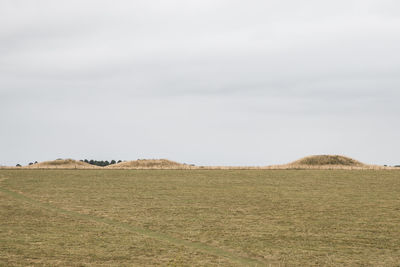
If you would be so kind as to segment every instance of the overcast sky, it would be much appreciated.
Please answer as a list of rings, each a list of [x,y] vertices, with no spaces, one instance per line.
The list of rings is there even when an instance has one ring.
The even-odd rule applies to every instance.
[[[313,154],[339,154],[349,156],[366,163],[400,165],[400,1],[376,0],[299,1],[295,0],[264,1],[246,0],[184,0],[122,1],[0,0],[0,165],[11,165],[62,158],[110,160],[132,160],[140,158],[163,158],[199,165],[265,165],[285,163]]]

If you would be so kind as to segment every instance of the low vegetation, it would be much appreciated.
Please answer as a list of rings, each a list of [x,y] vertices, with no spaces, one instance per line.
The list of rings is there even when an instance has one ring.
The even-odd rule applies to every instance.
[[[0,175],[0,266],[155,266],[339,266],[397,266],[400,261],[400,172],[393,170],[169,170],[58,170],[2,169]]]
[[[364,166],[365,164],[348,157],[337,155],[315,155],[317,156],[312,156],[306,157],[292,163],[292,165],[301,165],[316,166],[333,165],[354,166]]]
[[[175,162],[170,160],[164,159],[139,159],[139,160],[123,162],[113,165],[108,166],[109,168],[126,169],[184,169],[189,167],[189,165],[187,165]]]
[[[288,164],[272,166],[266,168],[273,169],[323,169],[330,170],[334,169],[353,170],[374,170],[393,169],[393,167],[382,166],[365,164],[358,161],[354,159],[348,157],[337,155],[316,155],[303,158]]]
[[[386,165],[382,166],[365,164],[353,159],[347,157],[336,155],[317,155],[303,158],[288,164],[267,166],[196,166],[193,164],[184,164],[166,159],[140,159],[132,161],[110,160],[112,161],[86,160],[88,159],[77,161],[70,159],[65,160],[61,159],[39,163],[31,163],[25,167],[32,168],[37,168],[50,169],[48,168],[82,169],[98,167],[102,167],[114,169],[220,169],[225,170],[252,169],[345,169],[350,170],[373,169],[394,169],[399,166],[390,167]],[[21,165],[17,163],[17,167],[21,167]]]
[[[123,161],[119,160],[118,161],[118,162],[114,160],[109,161],[105,160],[106,161],[102,160],[90,160],[84,159],[86,160],[81,160],[81,162],[83,162],[93,165],[103,167],[110,165],[117,164],[115,163],[120,163]]]
[[[37,169],[53,169],[51,168],[58,169],[76,169],[93,168],[94,166],[84,162],[71,159],[56,159],[58,160],[51,161],[47,161],[29,165],[24,167],[24,168]]]

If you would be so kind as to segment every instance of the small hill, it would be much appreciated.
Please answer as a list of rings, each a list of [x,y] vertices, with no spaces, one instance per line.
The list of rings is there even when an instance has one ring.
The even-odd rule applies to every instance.
[[[71,159],[56,159],[58,160],[51,161],[47,161],[34,164],[27,166],[23,167],[25,168],[34,169],[75,169],[95,168],[98,166],[94,166],[84,162],[78,161]]]
[[[139,159],[139,160],[123,162],[120,163],[107,166],[106,168],[119,169],[183,169],[190,168],[190,166],[188,165],[179,163],[165,159]]]
[[[290,164],[292,165],[313,166],[333,166],[331,165],[340,166],[352,166],[359,167],[364,166],[364,164],[351,158],[345,157],[346,156],[334,155],[313,155],[315,156],[311,156],[303,158],[292,163]]]
[[[282,165],[277,165],[267,166],[266,169],[344,169],[348,170],[369,169],[385,169],[386,167],[374,165],[368,165],[360,162],[354,159],[348,157],[337,155],[315,155],[313,156],[309,156],[298,160],[288,164]]]

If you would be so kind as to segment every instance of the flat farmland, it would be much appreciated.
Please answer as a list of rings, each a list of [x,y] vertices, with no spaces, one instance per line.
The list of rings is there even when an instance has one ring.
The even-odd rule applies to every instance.
[[[149,266],[153,265],[174,266],[305,266],[371,265],[378,266],[400,266],[400,170],[310,170],[0,170],[0,266]]]

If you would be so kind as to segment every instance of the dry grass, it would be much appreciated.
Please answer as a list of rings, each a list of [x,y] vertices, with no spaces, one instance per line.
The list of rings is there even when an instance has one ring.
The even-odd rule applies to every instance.
[[[144,266],[241,266],[245,265],[302,266],[397,266],[400,261],[400,171],[352,170],[151,170],[0,170],[0,266],[125,266],[129,265]]]
[[[188,169],[193,166],[180,163],[165,159],[139,159],[139,160],[123,162],[120,163],[107,166],[106,168],[117,169]]]
[[[366,165],[358,161],[348,157],[337,155],[315,155],[313,156],[309,156],[296,161],[291,164],[294,165],[299,165],[304,166],[302,165],[317,166],[331,165],[338,166],[338,165],[345,166],[352,166],[361,167]]]
[[[96,168],[98,167],[84,162],[78,161],[71,159],[56,159],[58,160],[51,161],[47,161],[25,166],[22,168],[35,169],[85,169],[89,168],[91,169]]]
[[[319,155],[315,156],[309,156],[288,164],[264,166],[197,166],[180,163],[166,159],[143,159],[132,161],[127,161],[103,167],[93,165],[83,162],[70,159],[62,160],[48,161],[23,167],[21,168],[38,169],[97,169],[101,168],[110,169],[170,169],[193,170],[197,169],[218,170],[257,170],[261,169],[270,170],[286,170],[297,169],[336,170],[389,170],[400,169],[395,167],[389,167],[374,165],[368,165],[347,157],[336,155]],[[0,167],[0,169],[13,169],[17,167]]]
[[[317,155],[303,158],[292,163],[280,165],[262,166],[198,166],[183,164],[165,159],[146,159],[124,162],[117,164],[107,166],[106,168],[117,169],[184,169],[189,169],[196,170],[194,169],[217,170],[259,170],[263,169],[268,170],[273,170],[275,169],[280,170],[303,169],[332,170],[388,170],[399,169],[394,167],[387,167],[375,165],[368,165],[347,157],[336,155]]]
[[[331,170],[339,169],[344,170],[375,170],[394,169],[396,168],[374,165],[370,165],[362,163],[354,159],[348,157],[337,155],[317,155],[313,156],[309,156],[285,165],[269,166],[268,169],[308,169]]]

